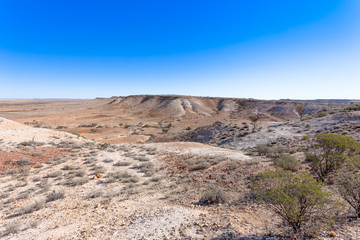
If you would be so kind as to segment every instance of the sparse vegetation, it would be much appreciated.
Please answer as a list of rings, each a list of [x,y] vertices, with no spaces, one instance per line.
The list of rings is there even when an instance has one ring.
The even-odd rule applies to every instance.
[[[62,171],[55,171],[57,172],[53,172],[46,175],[45,178],[54,178],[58,177],[62,175]]]
[[[49,202],[57,200],[62,199],[65,197],[65,192],[62,190],[58,190],[60,191],[53,191],[46,196],[46,202]]]
[[[356,104],[353,104],[345,108],[345,111],[360,111],[360,103]]]
[[[47,192],[50,188],[51,187],[47,178],[43,179],[37,184],[38,185],[36,186],[40,188],[40,192],[39,193]]]
[[[70,179],[64,183],[64,185],[73,187],[76,186],[82,185],[88,182],[89,180],[89,178],[87,177],[76,177],[71,179]]]
[[[105,183],[113,183],[118,181],[119,182],[125,182],[123,183],[130,182],[138,182],[139,180],[138,178],[132,175],[125,171],[113,171],[115,172],[110,172],[104,177],[106,178]],[[103,180],[102,182],[104,183]]]
[[[129,162],[123,161],[119,161],[117,162],[112,166],[129,166],[132,164]]]
[[[226,194],[220,189],[214,186],[210,186],[203,195],[200,199],[199,202],[203,203],[204,204],[223,204],[228,202],[228,198]]]
[[[320,111],[316,113],[315,116],[317,118],[319,118],[324,117],[328,115],[328,113],[324,111]]]
[[[289,170],[295,172],[299,170],[300,166],[300,162],[294,157],[290,155],[285,155],[279,158],[276,158],[274,161],[274,166],[279,167],[285,170]]]
[[[31,141],[25,141],[18,144],[18,146],[26,146],[35,147],[44,145],[46,143],[34,141],[33,140]]]
[[[104,159],[103,162],[106,163],[110,163],[114,161],[113,159]]]
[[[94,175],[96,175],[100,173],[100,174],[104,174],[106,171],[105,167],[99,165],[95,165],[92,169],[94,171]]]
[[[82,124],[77,127],[79,128],[92,128],[97,126],[97,123],[91,123],[89,124]]]
[[[155,171],[154,166],[155,165],[151,162],[143,162],[145,163],[141,163],[139,166],[135,166],[135,168],[139,169],[141,173],[142,172],[145,173],[145,176],[149,177],[153,175]]]
[[[16,165],[20,166],[31,165],[31,163],[30,159],[21,159],[15,162],[16,164]]]
[[[205,161],[203,162],[201,162],[194,165],[190,168],[190,171],[194,171],[203,170],[208,168],[212,165],[211,164]]]
[[[260,144],[256,145],[256,150],[260,156],[268,156],[271,152],[272,151],[270,147],[269,147],[265,144]]]
[[[19,226],[18,222],[13,222],[6,224],[5,229],[0,235],[0,237],[2,236],[6,236],[11,234],[15,234],[19,232],[20,230],[20,224]]]
[[[25,214],[29,214],[33,212],[37,211],[45,207],[45,202],[43,201],[37,201],[33,203],[22,207],[22,208],[19,209],[18,214],[21,215]]]
[[[87,197],[89,199],[97,198],[103,195],[105,193],[101,190],[100,189],[96,190],[92,192],[89,193]]]
[[[76,131],[92,139],[76,138],[64,132],[52,132],[48,135],[41,129],[36,129],[40,134],[28,135],[21,140],[0,136],[0,160],[5,159],[1,174],[0,213],[4,218],[0,228],[0,238],[9,231],[9,238],[42,238],[61,231],[63,238],[100,237],[109,238],[115,229],[118,239],[124,238],[122,228],[133,238],[139,237],[138,227],[146,231],[141,224],[142,220],[160,231],[162,235],[148,235],[143,237],[198,238],[210,239],[259,238],[299,239],[306,238],[327,238],[331,229],[338,239],[353,239],[360,216],[359,177],[360,173],[356,164],[360,151],[346,140],[347,146],[344,151],[335,149],[337,139],[324,144],[314,134],[321,132],[344,134],[360,140],[359,112],[342,112],[349,104],[332,104],[319,102],[286,100],[280,102],[244,99],[225,99],[220,107],[215,98],[206,102],[206,107],[198,106],[183,118],[163,115],[164,119],[149,111],[139,111],[134,115],[130,107],[122,114],[121,104],[116,106],[117,111],[110,111],[112,104],[106,104],[107,110],[104,114],[100,111],[103,104],[96,99],[97,109],[85,104],[92,113],[72,111],[71,122],[66,114],[59,122],[54,118],[43,117],[40,126],[66,124],[67,131]],[[324,182],[315,170],[331,166],[330,161],[339,161],[324,177]],[[340,204],[333,199],[343,200],[348,210],[338,215],[334,214]],[[337,115],[303,121],[309,116],[314,117],[321,111]],[[252,123],[248,118],[248,112],[256,112],[262,119]],[[27,231],[33,219],[39,219],[39,229]],[[7,230],[7,225],[14,220],[20,226],[18,230]],[[34,140],[50,139],[44,147],[35,146]],[[119,121],[128,123],[128,129],[118,128]],[[76,232],[63,230],[69,225],[69,219]],[[166,113],[166,100],[159,112]],[[96,121],[97,127],[88,126],[92,121]],[[174,227],[179,227],[179,231],[167,232]],[[156,99],[147,105],[159,104]],[[33,141],[17,143],[34,137]],[[202,207],[192,205],[206,205],[225,204]],[[214,111],[209,111],[213,106],[219,107]],[[148,121],[151,114],[157,117]],[[316,156],[322,161],[313,161]],[[100,143],[102,140],[114,144]],[[197,110],[204,112],[198,116]],[[170,132],[162,134],[163,129]],[[201,98],[196,102],[202,104]],[[159,222],[165,226],[158,226]]]
[[[150,159],[144,156],[138,156],[140,157],[136,157],[135,160],[142,162],[146,162],[150,160]]]
[[[274,146],[269,146],[265,144],[259,144],[257,145],[256,145],[255,149],[258,153],[261,156],[265,156],[271,158],[281,158],[284,154],[288,152],[288,150],[283,146],[279,144],[273,145]]]
[[[66,165],[60,169],[63,170],[75,170],[79,168],[77,166],[69,165]]]

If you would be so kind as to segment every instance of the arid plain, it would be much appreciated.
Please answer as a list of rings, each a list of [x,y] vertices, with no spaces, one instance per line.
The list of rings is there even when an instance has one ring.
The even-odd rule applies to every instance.
[[[248,99],[172,96],[139,95],[135,96],[104,98],[88,100],[0,100],[0,237],[6,239],[237,239],[260,239],[289,238],[289,230],[272,210],[252,197],[251,182],[258,173],[268,169],[274,169],[273,160],[276,154],[289,154],[301,162],[299,170],[310,170],[303,150],[309,145],[307,137],[319,133],[341,134],[360,141],[360,108],[358,101],[342,100],[295,101],[291,100],[271,101]],[[356,239],[360,236],[358,219],[351,221],[347,219],[314,233],[312,237],[320,239]],[[222,203],[207,204],[202,197],[217,191]],[[262,152],[260,147],[278,150],[272,154]],[[259,115],[259,120],[253,123],[248,116]],[[347,215],[354,215],[350,207],[346,206]]]

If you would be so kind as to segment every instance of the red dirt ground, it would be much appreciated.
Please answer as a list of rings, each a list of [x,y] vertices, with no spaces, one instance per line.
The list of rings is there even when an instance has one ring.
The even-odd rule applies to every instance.
[[[0,174],[11,169],[17,168],[19,169],[23,168],[27,166],[33,167],[39,164],[45,163],[49,160],[53,158],[68,155],[70,153],[62,151],[62,149],[55,147],[41,147],[32,150],[14,149],[8,149],[0,151]],[[21,159],[29,159],[32,163],[31,165],[21,166],[16,165],[16,161]],[[42,153],[38,156],[33,156],[34,153]]]

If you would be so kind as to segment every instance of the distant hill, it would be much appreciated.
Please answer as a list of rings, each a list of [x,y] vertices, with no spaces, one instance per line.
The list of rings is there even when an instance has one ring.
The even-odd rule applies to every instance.
[[[252,114],[261,114],[264,120],[288,120],[297,119],[300,117],[294,106],[298,104],[304,104],[304,115],[312,115],[321,112],[327,112],[339,110],[354,100],[263,100],[236,98],[204,97],[172,95],[133,95],[124,97],[115,97],[109,98],[109,103],[103,106],[107,110],[118,111],[128,116],[138,116],[154,118],[162,118],[167,117],[171,118],[204,117],[218,116],[233,118],[246,118]]]

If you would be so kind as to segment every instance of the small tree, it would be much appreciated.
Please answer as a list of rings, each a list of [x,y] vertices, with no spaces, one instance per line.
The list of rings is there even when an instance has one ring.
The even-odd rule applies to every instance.
[[[331,173],[340,168],[347,158],[352,157],[354,153],[359,152],[360,150],[360,145],[357,141],[350,137],[337,134],[319,133],[320,134],[315,134],[314,138],[315,142],[308,153],[307,158],[311,162],[310,165],[315,174],[319,177],[320,180],[324,181],[327,176]]]
[[[356,213],[358,218],[360,218],[360,159],[356,158],[348,162],[339,172],[336,183],[338,189],[340,193],[346,202],[354,209]]]
[[[304,111],[305,108],[303,104],[296,104],[295,107],[296,112],[299,114],[300,118],[300,120],[302,119]]]
[[[252,123],[253,126],[252,133],[254,133],[256,129],[257,123],[260,119],[261,118],[259,114],[253,114],[255,115],[250,115],[248,118]]]
[[[295,234],[299,233],[305,229],[307,225],[313,224],[314,219],[324,219],[328,217],[324,210],[326,205],[331,203],[330,198],[330,194],[322,190],[320,183],[315,180],[309,173],[304,172],[297,174],[283,170],[279,170],[275,171],[268,171],[259,174],[253,184],[253,190],[257,199],[263,201],[290,226]]]

